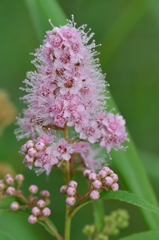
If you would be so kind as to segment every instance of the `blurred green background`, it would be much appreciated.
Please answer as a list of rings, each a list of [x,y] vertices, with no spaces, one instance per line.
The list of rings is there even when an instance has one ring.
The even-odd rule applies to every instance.
[[[110,91],[121,113],[126,120],[128,128],[137,148],[154,189],[159,199],[158,185],[159,153],[159,69],[159,1],[155,0],[97,0],[59,0],[58,2],[69,19],[73,13],[78,26],[87,23],[94,33],[97,44],[102,42],[102,47],[99,47],[102,71],[107,73],[107,82],[110,83]],[[34,66],[29,62],[34,58],[28,53],[32,52],[42,44],[43,37],[36,30],[32,18],[36,9],[32,9],[32,15],[31,15],[26,1],[22,0],[0,0],[0,70],[0,89],[6,90],[19,113],[24,106],[19,99],[24,94],[19,89],[26,75],[27,71],[34,70]],[[0,138],[0,161],[10,163],[14,168],[16,172],[25,174],[26,180],[24,190],[27,194],[27,187],[33,183],[39,185],[41,189],[49,189],[52,194],[52,220],[56,220],[57,227],[61,233],[64,225],[64,197],[59,194],[59,189],[63,182],[63,177],[57,170],[53,171],[48,178],[43,174],[37,177],[22,164],[23,156],[18,153],[19,149],[23,142],[17,142],[13,132],[16,126],[13,124],[6,128]],[[0,217],[0,229],[4,230],[9,228],[8,232],[13,235],[16,240],[26,239],[51,239],[52,237],[39,226],[30,226],[25,218],[21,217],[8,213],[3,213]],[[127,207],[131,216],[130,227],[123,231],[120,236],[126,235],[147,229],[137,209],[122,203],[107,201],[104,206],[106,214],[119,207]],[[86,208],[77,214],[72,225],[72,238],[77,240],[86,239],[81,232],[82,226],[93,223],[92,207],[88,206],[86,215]],[[42,28],[44,32],[51,28],[47,18],[44,23],[42,19]],[[84,181],[80,191],[84,193],[85,185]],[[52,18],[50,8],[50,19]],[[54,0],[50,1],[54,4]],[[80,178],[80,174],[76,177]]]

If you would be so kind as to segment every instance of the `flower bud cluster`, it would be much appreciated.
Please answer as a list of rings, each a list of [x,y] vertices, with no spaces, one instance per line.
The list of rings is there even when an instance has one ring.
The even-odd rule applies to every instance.
[[[120,228],[124,228],[128,227],[129,223],[129,215],[127,211],[128,210],[122,209],[118,209],[118,210],[111,212],[111,214],[107,216],[104,217],[104,221],[105,225],[103,231],[103,233],[110,235],[115,235],[119,234],[120,230]]]
[[[42,168],[49,172],[53,166],[57,164],[60,160],[66,161],[70,160],[71,156],[71,154],[76,150],[73,148],[73,144],[68,143],[65,139],[61,138],[58,142],[53,142],[54,137],[50,137],[46,135],[41,135],[36,141],[30,140],[29,140],[22,146],[21,151],[22,153],[26,154],[24,161],[31,170],[33,166]]]
[[[100,192],[104,190],[108,190],[117,191],[119,187],[118,182],[117,184],[118,179],[118,175],[113,172],[109,167],[105,166],[97,173],[95,173],[88,169],[85,170],[83,174],[88,180],[91,184],[91,188],[90,197],[92,200],[96,200],[99,199],[100,196]]]
[[[46,190],[42,190],[40,193],[40,198],[34,195],[38,193],[38,187],[35,185],[30,185],[28,189],[30,194],[27,198],[25,197],[24,197],[23,193],[20,189],[21,185],[24,180],[24,176],[22,174],[18,174],[14,177],[13,177],[9,174],[7,174],[2,181],[1,179],[0,182],[0,198],[3,198],[9,196],[15,196],[15,199],[17,199],[17,201],[13,201],[10,205],[10,209],[15,212],[19,209],[24,208],[31,208],[32,214],[33,215],[30,215],[28,219],[29,223],[33,224],[43,217],[51,215],[51,211],[47,206],[50,202],[49,198],[50,196],[50,192]],[[22,200],[23,201],[18,201],[18,200]],[[31,144],[31,143],[32,142],[28,143]]]
[[[60,191],[62,194],[66,194],[67,198],[66,196],[66,204],[72,206],[75,204],[76,200],[76,189],[78,184],[77,183],[77,182],[72,180],[72,182],[71,180],[68,184],[68,187],[67,185],[63,185],[60,189]]]

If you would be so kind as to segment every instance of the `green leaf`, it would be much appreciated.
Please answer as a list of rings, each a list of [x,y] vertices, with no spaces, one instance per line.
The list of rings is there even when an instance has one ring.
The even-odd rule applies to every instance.
[[[149,232],[144,232],[136,234],[134,234],[130,236],[119,239],[121,240],[144,240],[142,239],[147,240],[155,240],[159,239],[159,231],[147,231]]]
[[[101,231],[103,228],[104,224],[103,219],[104,218],[103,211],[104,213],[102,203],[99,199],[99,201],[94,201],[93,204],[94,215],[95,223],[96,228],[98,232],[102,232]]]
[[[115,192],[111,191],[105,191],[100,194],[100,199],[109,200],[109,199],[123,201],[136,206],[144,209],[157,214],[159,215],[159,208],[156,207],[151,204],[145,200],[133,194],[126,191],[123,191],[119,190]],[[89,199],[88,198],[85,202],[78,207],[77,207],[73,213],[73,215],[81,208],[87,204],[93,202],[93,200]]]
[[[105,52],[107,54],[101,54],[100,58],[103,64],[107,63],[118,48],[124,43],[126,38],[132,31],[136,26],[138,23],[144,16],[153,4],[154,4],[155,0],[133,0],[135,1],[131,1],[129,5],[124,9],[116,20],[113,25],[110,26],[110,29],[101,40],[102,45],[101,52]]]
[[[45,33],[50,27],[50,24],[48,20],[51,19],[52,23],[56,26],[56,25],[65,24],[66,22],[66,17],[62,11],[58,3],[54,0],[44,0],[46,1],[40,0],[25,0],[26,3],[29,9],[30,14],[33,21],[34,27],[35,25],[35,29],[40,40],[42,40]]]
[[[14,238],[6,232],[2,230],[0,230],[0,239],[3,240],[15,240],[15,238]]]

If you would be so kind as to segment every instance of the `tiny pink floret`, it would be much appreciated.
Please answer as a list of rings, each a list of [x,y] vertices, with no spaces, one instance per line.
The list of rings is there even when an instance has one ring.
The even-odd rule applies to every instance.
[[[39,208],[37,207],[33,207],[32,209],[32,213],[34,216],[38,216],[40,213],[41,212]]]
[[[44,200],[40,199],[39,201],[38,199],[37,206],[40,208],[44,208],[46,204],[46,202]]]
[[[75,203],[75,198],[73,197],[67,197],[66,200],[66,204],[71,205],[69,206],[73,206]]]
[[[19,203],[17,202],[12,202],[10,206],[10,209],[13,211],[17,211],[19,208]]]
[[[119,187],[118,183],[113,183],[111,186],[112,191],[118,191]]]
[[[73,181],[70,181],[68,185],[70,186],[68,187],[76,188],[78,184],[76,181],[72,180]]]
[[[77,193],[76,192],[75,188],[69,187],[68,186],[67,192],[68,196],[72,197],[73,196]]]
[[[66,194],[67,188],[69,188],[65,185],[63,185],[62,187],[61,185],[60,192],[62,194]]]
[[[7,194],[10,195],[14,195],[15,191],[15,188],[13,187],[8,187],[6,191]]]
[[[102,182],[98,180],[95,180],[92,184],[94,188],[99,189],[101,188],[102,184]]]

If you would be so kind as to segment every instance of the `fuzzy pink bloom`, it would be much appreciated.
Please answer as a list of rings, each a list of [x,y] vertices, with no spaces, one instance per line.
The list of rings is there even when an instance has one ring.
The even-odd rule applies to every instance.
[[[7,177],[5,180],[8,185],[12,185],[14,183],[14,179],[11,177]]]
[[[108,177],[105,178],[105,183],[107,186],[111,186],[113,182],[113,179],[112,178],[108,176]]]
[[[97,179],[97,174],[95,173],[90,173],[89,176],[89,180],[93,181]]]
[[[95,180],[92,184],[94,188],[98,189],[101,188],[102,184],[102,182],[98,180]]]

